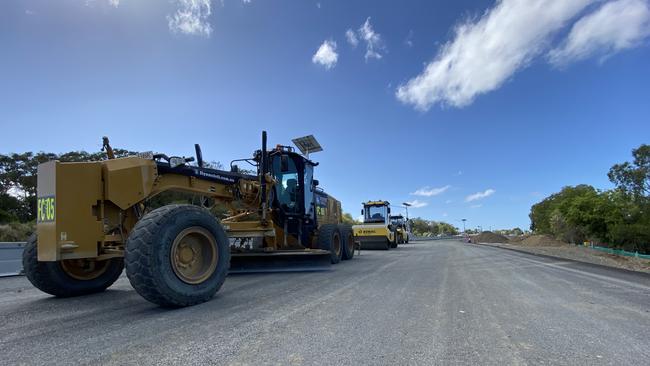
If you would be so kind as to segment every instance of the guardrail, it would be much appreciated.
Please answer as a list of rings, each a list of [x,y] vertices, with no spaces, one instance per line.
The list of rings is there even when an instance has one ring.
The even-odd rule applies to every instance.
[[[23,269],[22,264],[22,255],[25,242],[0,242],[0,277],[20,275]]]

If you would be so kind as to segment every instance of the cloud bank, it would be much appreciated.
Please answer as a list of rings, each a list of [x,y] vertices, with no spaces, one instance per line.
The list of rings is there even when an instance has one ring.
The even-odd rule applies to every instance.
[[[397,98],[404,103],[412,105],[421,110],[427,110],[435,103],[447,104],[456,107],[462,107],[471,103],[476,96],[497,89],[517,71],[527,66],[532,59],[543,52],[552,35],[563,27],[595,0],[501,0],[477,19],[471,19],[457,26],[454,39],[444,45],[437,56],[426,66],[423,72],[399,87],[396,93]]]
[[[638,46],[650,35],[650,10],[647,2],[643,0],[619,0],[607,3],[597,10],[585,16],[575,23],[565,41],[558,47],[549,52],[549,60],[554,66],[563,67],[570,63],[585,59],[598,54],[602,59],[623,50]]]

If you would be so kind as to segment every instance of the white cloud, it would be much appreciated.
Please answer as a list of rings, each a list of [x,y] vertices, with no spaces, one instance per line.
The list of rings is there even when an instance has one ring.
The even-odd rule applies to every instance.
[[[481,199],[488,197],[492,195],[496,192],[494,189],[488,189],[483,192],[478,192],[468,196],[465,199],[466,202],[469,202]]]
[[[348,29],[345,34],[347,41],[352,47],[357,47],[359,40],[356,34],[352,29]]]
[[[208,20],[211,13],[211,0],[176,0],[178,7],[177,11],[172,15],[167,17],[169,29],[174,33],[181,33],[191,35],[199,35],[209,37],[212,31],[212,28]]]
[[[356,48],[360,42],[364,42],[366,46],[366,52],[364,56],[366,62],[370,59],[381,59],[385,50],[385,46],[380,34],[375,32],[370,21],[371,17],[368,17],[364,23],[355,31],[348,29],[345,34],[347,42],[354,48]]]
[[[419,201],[420,200],[414,200],[412,201],[407,201],[406,203],[410,204],[412,208],[419,208],[424,207],[428,205],[428,203]]]
[[[533,58],[544,52],[552,35],[562,28],[588,5],[596,0],[498,0],[496,4],[477,19],[471,19],[457,26],[454,39],[442,46],[437,56],[425,68],[423,72],[399,87],[396,92],[396,96],[401,102],[412,105],[421,110],[427,110],[435,103],[460,107],[471,104],[476,96],[497,89],[517,71],[527,66]]]
[[[337,45],[335,41],[329,40],[325,40],[321,45],[312,58],[312,63],[323,65],[326,69],[330,69],[336,65],[338,59],[338,55],[336,51]]]
[[[446,204],[450,204],[454,201],[450,200],[446,200],[445,202]]]
[[[448,215],[449,214],[445,212],[441,215],[444,217],[447,217]]]
[[[474,208],[478,208],[482,207],[482,204],[474,204],[476,205],[472,205],[469,207],[476,209]]]
[[[110,5],[116,8],[119,6],[120,2],[120,0],[108,0],[109,5]]]
[[[381,53],[385,50],[380,34],[376,33],[372,27],[370,21],[371,17],[368,17],[363,25],[359,28],[358,32],[359,38],[366,42],[366,52],[365,57],[366,61],[370,58],[380,59],[383,57]]]
[[[574,24],[566,40],[558,47],[549,52],[549,60],[553,65],[561,67],[571,62],[582,60],[598,53],[604,58],[622,50],[634,47],[642,43],[644,39],[650,36],[650,10],[646,1],[642,0],[619,0],[607,3],[592,13],[585,16]]]
[[[447,185],[442,187],[436,188],[431,188],[427,186],[421,188],[410,194],[412,195],[423,196],[428,197],[435,196],[443,193],[452,187],[449,185]]]

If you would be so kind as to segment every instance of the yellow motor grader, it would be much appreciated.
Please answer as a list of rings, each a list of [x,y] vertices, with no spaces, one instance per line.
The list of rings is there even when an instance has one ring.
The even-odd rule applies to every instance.
[[[196,145],[196,164],[191,164],[195,159],[153,153],[116,159],[106,137],[103,144],[109,159],[97,162],[67,163],[52,161],[39,165],[37,183],[37,233],[28,241],[23,256],[24,271],[31,283],[44,292],[61,297],[74,296],[103,291],[117,280],[124,268],[131,284],[140,295],[155,304],[172,307],[188,306],[209,300],[220,288],[229,272],[319,269],[354,256],[354,242],[351,226],[342,224],[341,203],[325,193],[313,177],[315,163],[287,146],[280,146],[268,151],[266,132],[262,132],[262,150],[257,150],[252,158],[232,161],[230,171],[207,168],[200,147]],[[153,209],[148,205],[153,197],[168,191],[180,191],[195,194],[204,202],[220,203],[228,208],[228,217],[218,220],[206,206],[172,204]],[[253,164],[256,173],[247,174],[232,163],[242,161]]]

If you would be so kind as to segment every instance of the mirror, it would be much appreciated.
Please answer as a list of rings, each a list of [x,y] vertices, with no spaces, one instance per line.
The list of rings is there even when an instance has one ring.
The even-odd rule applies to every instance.
[[[315,186],[315,187],[319,185],[319,181],[317,179],[313,179],[313,186]]]
[[[361,214],[363,217],[364,213],[364,209],[361,210]]]

